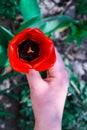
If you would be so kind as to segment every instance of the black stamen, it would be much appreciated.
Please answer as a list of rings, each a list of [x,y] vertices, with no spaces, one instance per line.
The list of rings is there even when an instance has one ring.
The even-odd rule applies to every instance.
[[[33,41],[28,38],[28,39],[25,40],[25,41],[18,45],[18,50],[19,58],[20,58],[29,62],[35,59],[39,56],[39,44],[37,44],[37,43]]]

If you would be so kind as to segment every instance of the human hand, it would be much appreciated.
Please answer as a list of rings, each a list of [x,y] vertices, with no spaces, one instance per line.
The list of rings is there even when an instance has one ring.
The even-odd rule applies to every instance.
[[[47,71],[47,78],[43,79],[42,78],[38,72],[34,70],[30,70],[29,74],[27,74],[27,77],[30,88],[31,93],[32,107],[34,112],[35,120],[35,130],[61,130],[61,126],[63,111],[66,97],[69,83],[69,77],[68,73],[60,56],[58,52],[55,50],[57,58],[56,62],[55,62],[54,66]]]

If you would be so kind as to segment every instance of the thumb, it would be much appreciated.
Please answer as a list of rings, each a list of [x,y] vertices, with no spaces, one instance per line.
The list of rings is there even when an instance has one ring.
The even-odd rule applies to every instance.
[[[64,63],[60,55],[56,49],[55,47],[56,60],[53,66],[53,67],[50,68],[47,73],[47,77],[54,77],[55,78],[61,75],[61,74],[64,75],[61,73],[64,69],[65,71],[65,68]]]
[[[40,87],[41,89],[42,84],[43,86],[44,81],[38,71],[32,69],[32,71],[31,69],[27,75],[26,73],[27,79],[31,90],[32,89],[37,89],[37,91]]]

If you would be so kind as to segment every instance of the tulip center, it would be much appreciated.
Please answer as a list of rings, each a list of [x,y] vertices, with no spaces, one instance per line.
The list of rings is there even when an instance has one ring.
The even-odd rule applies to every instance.
[[[29,62],[30,62],[35,59],[39,56],[39,44],[37,44],[37,43],[33,41],[28,38],[29,39],[27,39],[20,44],[18,46],[18,50],[19,58],[20,58]]]

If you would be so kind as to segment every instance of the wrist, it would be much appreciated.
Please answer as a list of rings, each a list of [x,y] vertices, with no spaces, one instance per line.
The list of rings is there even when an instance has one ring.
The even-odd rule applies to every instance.
[[[61,130],[61,124],[57,124],[56,126],[52,124],[48,124],[47,126],[47,124],[43,122],[44,123],[42,123],[37,124],[36,122],[34,129],[35,130]]]
[[[46,116],[42,115],[44,116],[40,115],[42,116],[39,115],[39,119],[35,119],[35,126],[34,130],[61,130],[61,121],[58,116],[58,114],[54,114],[54,112],[50,117],[47,113]]]
[[[35,122],[35,126],[34,130],[61,130],[62,115],[63,114],[59,113],[59,111],[57,105],[54,104],[53,106],[49,104],[49,107],[48,105],[44,105],[44,106],[40,108],[42,109],[34,109]]]

